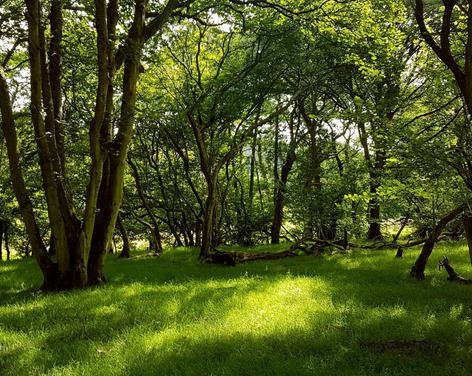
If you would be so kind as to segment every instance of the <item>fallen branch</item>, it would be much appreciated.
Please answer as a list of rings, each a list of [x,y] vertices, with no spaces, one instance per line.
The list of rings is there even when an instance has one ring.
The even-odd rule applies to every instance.
[[[298,255],[296,253],[289,250],[275,253],[273,252],[251,253],[245,252],[226,252],[220,251],[216,249],[206,257],[204,261],[207,263],[222,264],[220,265],[234,266],[240,263],[259,260],[271,260],[280,259],[288,257],[293,257]]]
[[[449,276],[448,276],[447,280],[454,282],[465,284],[471,284],[472,280],[464,278],[457,273],[452,267],[449,263],[448,259],[445,255],[442,260],[439,263],[439,271],[443,268],[446,270]]]
[[[333,241],[321,239],[301,239],[296,242],[290,246],[289,251],[301,250],[306,253],[322,251],[325,247],[333,247],[344,251],[345,250],[343,246],[344,240]]]

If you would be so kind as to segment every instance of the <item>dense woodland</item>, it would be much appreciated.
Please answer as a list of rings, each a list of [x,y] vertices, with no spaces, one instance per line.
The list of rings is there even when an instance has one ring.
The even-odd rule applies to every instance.
[[[406,247],[423,244],[418,260],[411,267],[411,276],[423,280],[425,267],[436,241],[467,238],[472,248],[472,213],[469,205],[472,186],[471,112],[472,108],[472,3],[467,0],[306,0],[282,1],[260,0],[76,1],[4,0],[0,1],[0,99],[2,135],[0,143],[0,237],[2,258],[33,256],[42,272],[44,290],[60,290],[99,284],[107,280],[102,270],[107,257],[128,257],[142,243],[157,255],[180,246],[198,247],[201,261],[229,264],[260,258],[290,257],[303,253],[342,252],[355,248]],[[291,241],[291,249],[278,253],[253,255],[221,251],[223,245],[248,246]]]

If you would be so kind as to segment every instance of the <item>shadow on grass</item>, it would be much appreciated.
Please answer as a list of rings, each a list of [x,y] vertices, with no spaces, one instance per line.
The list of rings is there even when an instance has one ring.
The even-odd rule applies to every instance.
[[[36,295],[26,292],[14,298],[14,291],[22,291],[17,274],[24,276],[35,267],[29,263],[14,263],[1,282],[4,287],[11,281],[13,286],[5,295],[10,301],[0,303],[0,367],[6,375],[39,374],[54,370],[58,373],[118,375],[222,375],[387,374],[465,375],[471,361],[472,330],[470,322],[471,308],[466,299],[471,291],[436,278],[420,283],[408,279],[405,270],[414,255],[404,260],[394,260],[392,251],[339,257],[300,257],[291,259],[245,264],[232,268],[198,263],[196,251],[179,250],[157,259],[111,260],[107,266],[110,284],[99,288],[68,293]],[[35,282],[34,270],[27,281]]]

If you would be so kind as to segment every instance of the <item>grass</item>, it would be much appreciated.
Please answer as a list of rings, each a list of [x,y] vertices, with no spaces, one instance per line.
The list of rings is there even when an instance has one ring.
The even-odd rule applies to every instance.
[[[106,270],[111,282],[100,288],[66,293],[44,294],[34,291],[41,281],[35,262],[18,260],[0,264],[0,375],[323,375],[471,375],[472,365],[471,287],[447,283],[445,273],[437,271],[437,260],[446,253],[452,264],[461,274],[472,277],[465,245],[439,244],[431,257],[426,281],[419,282],[408,279],[408,271],[419,249],[407,250],[403,259],[394,259],[394,251],[355,251],[349,256],[338,255],[322,257],[304,256],[282,260],[244,264],[233,268],[198,263],[196,250],[182,249],[168,251],[161,258],[109,259]]]

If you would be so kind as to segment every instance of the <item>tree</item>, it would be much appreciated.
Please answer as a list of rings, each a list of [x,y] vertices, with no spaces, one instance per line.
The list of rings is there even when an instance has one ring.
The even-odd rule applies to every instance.
[[[44,277],[43,289],[57,290],[84,286],[104,282],[102,270],[107,251],[114,229],[122,197],[122,188],[126,156],[132,135],[136,97],[136,87],[140,69],[140,57],[145,43],[156,34],[177,11],[190,5],[193,1],[182,2],[171,0],[154,12],[149,12],[146,0],[135,0],[131,25],[124,36],[122,45],[117,48],[117,25],[120,20],[126,24],[126,19],[120,19],[117,1],[96,0],[93,15],[95,20],[98,82],[93,116],[89,130],[89,148],[90,154],[89,179],[82,216],[78,216],[71,192],[66,183],[65,158],[62,147],[61,116],[62,93],[61,88],[63,15],[66,11],[61,0],[53,0],[49,12],[48,35],[42,16],[43,10],[38,0],[26,0],[30,78],[31,115],[40,163],[42,181],[47,204],[50,229],[56,252],[57,262],[50,259],[40,232],[19,161],[17,134],[8,83],[4,70],[0,70],[0,107],[2,115],[2,128],[7,146],[12,182],[33,251]],[[120,107],[116,129],[113,121],[116,72],[123,67]]]

